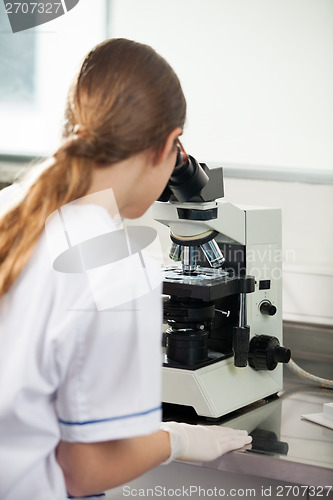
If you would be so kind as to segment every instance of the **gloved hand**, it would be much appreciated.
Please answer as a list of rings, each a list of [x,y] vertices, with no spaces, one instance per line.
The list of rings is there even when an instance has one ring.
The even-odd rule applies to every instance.
[[[168,432],[170,436],[171,454],[169,459],[163,463],[167,464],[176,459],[180,460],[195,461],[210,461],[216,459],[225,453],[242,447],[252,442],[252,437],[244,430],[236,430],[231,428],[214,425],[210,426],[194,425],[190,425],[185,423],[171,422],[165,422],[161,424],[161,429]]]

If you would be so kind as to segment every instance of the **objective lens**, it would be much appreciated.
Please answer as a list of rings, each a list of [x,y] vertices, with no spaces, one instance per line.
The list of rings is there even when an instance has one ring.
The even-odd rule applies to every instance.
[[[212,268],[217,268],[222,267],[225,261],[225,259],[220,249],[215,240],[216,239],[213,239],[208,242],[201,245],[201,248],[205,255],[207,260]]]
[[[197,252],[196,247],[192,246],[186,246],[182,247],[182,254],[181,252],[182,264],[183,272],[189,274],[195,272],[197,267],[196,261],[197,259]]]
[[[181,259],[181,246],[173,242],[169,252],[169,258],[174,261],[180,261]]]

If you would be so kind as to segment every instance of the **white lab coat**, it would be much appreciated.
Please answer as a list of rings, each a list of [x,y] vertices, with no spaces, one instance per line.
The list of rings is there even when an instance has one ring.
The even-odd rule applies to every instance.
[[[116,297],[120,274],[116,274],[117,280],[112,279],[112,266],[97,269],[97,276],[90,277],[89,272],[62,272],[54,269],[54,255],[64,250],[64,246],[55,250],[57,223],[44,232],[28,264],[10,290],[0,301],[0,500],[64,500],[67,496],[62,472],[55,459],[55,449],[60,439],[72,442],[95,442],[148,434],[158,429],[161,418],[161,356],[160,343],[162,318],[161,289],[157,279],[147,293],[132,293],[127,302],[123,300],[100,307],[96,301],[96,281],[103,289],[103,276],[105,292]],[[93,205],[74,206],[73,225],[83,241],[87,234],[87,221],[94,222],[100,234],[112,230],[113,221],[102,207]],[[130,265],[131,272],[126,274],[126,259],[112,264],[121,269],[129,290],[134,290],[138,281],[133,274],[133,261]]]

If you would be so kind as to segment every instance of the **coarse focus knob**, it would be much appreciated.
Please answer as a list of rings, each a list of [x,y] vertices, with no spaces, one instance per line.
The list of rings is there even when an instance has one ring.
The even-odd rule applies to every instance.
[[[266,300],[261,303],[259,307],[260,308],[260,312],[264,315],[267,315],[272,316],[276,314],[277,310],[277,308],[270,302]]]
[[[250,329],[247,325],[243,327],[238,326],[233,328],[233,344],[234,362],[234,366],[239,367],[246,367],[247,365],[248,355],[249,349]]]
[[[264,335],[256,335],[251,339],[249,349],[248,361],[250,366],[255,370],[274,370],[278,363],[288,363],[291,357],[291,350],[281,346],[280,347],[279,340],[275,337]]]

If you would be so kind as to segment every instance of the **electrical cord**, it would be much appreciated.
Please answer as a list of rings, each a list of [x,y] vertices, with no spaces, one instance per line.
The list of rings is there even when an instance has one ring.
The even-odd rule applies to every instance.
[[[286,365],[291,371],[300,377],[311,383],[321,387],[329,389],[333,389],[333,380],[325,379],[314,375],[309,373],[303,369],[292,359],[290,359],[290,360]]]

